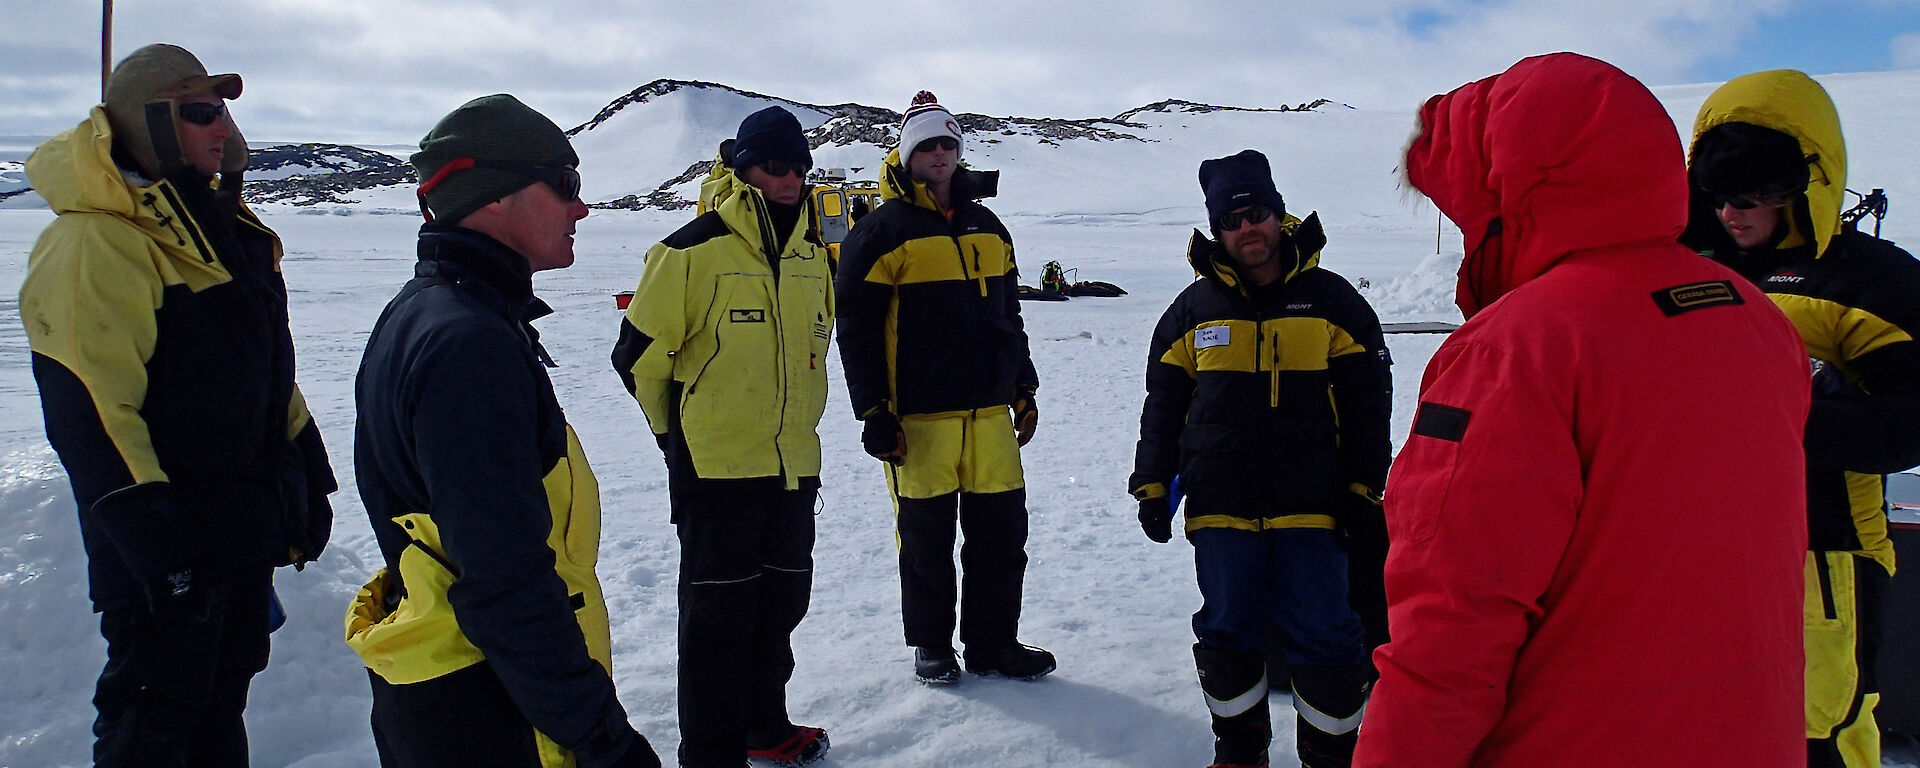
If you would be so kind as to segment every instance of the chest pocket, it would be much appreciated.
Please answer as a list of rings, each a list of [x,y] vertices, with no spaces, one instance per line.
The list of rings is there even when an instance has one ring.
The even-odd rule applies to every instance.
[[[779,319],[768,291],[772,279],[770,274],[726,273],[717,277],[714,301],[707,312],[704,330],[689,342],[692,370],[686,372],[680,412],[683,423],[690,428],[700,425],[757,425],[772,417],[778,400],[780,383],[766,372],[777,369]]]
[[[1254,372],[1259,358],[1259,335],[1254,322],[1242,320],[1227,320],[1207,323],[1197,327],[1189,334],[1194,352],[1196,369],[1200,371],[1237,372]]]

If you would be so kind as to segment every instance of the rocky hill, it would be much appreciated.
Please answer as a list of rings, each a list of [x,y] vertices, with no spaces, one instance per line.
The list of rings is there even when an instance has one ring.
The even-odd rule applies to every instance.
[[[847,166],[869,172],[898,140],[899,111],[853,103],[817,105],[701,81],[659,78],[614,99],[589,120],[568,130],[581,154],[588,182],[582,195],[596,208],[675,210],[693,206],[699,182],[713,165],[714,147],[744,115],[769,105],[780,105],[800,117],[820,167]],[[305,206],[354,204],[365,199],[367,191],[418,183],[409,165],[399,157],[358,147],[334,144],[279,145],[253,152],[248,196],[255,201]],[[1129,110],[1111,118],[1068,119],[1045,117],[995,116],[963,112],[955,115],[969,135],[970,146],[984,152],[995,145],[1055,147],[1084,143],[1149,143],[1159,141],[1143,115],[1181,113],[1314,111],[1333,103],[1325,100],[1271,109],[1217,106],[1171,99]]]

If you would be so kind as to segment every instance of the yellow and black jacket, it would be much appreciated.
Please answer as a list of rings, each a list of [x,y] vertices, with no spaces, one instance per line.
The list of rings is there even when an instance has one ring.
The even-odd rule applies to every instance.
[[[356,467],[358,486],[386,564],[360,592],[346,614],[347,642],[373,672],[392,685],[430,686],[449,674],[485,661],[536,730],[547,766],[571,765],[571,753],[617,754],[633,737],[612,683],[609,616],[595,572],[600,532],[599,489],[576,436],[564,417],[544,367],[551,364],[530,322],[552,311],[532,294],[531,273],[525,258],[483,234],[455,226],[430,223],[421,229],[416,275],[389,304],[372,332],[356,381]],[[449,699],[446,710],[458,712],[462,702]]]
[[[809,227],[804,207],[787,232],[778,233],[764,195],[719,162],[701,190],[708,211],[651,248],[612,355],[613,367],[642,408],[655,435],[680,432],[699,478],[708,479],[783,477],[786,489],[798,489],[800,479],[820,474],[820,446],[816,429],[825,406],[827,383],[825,358],[835,316],[829,252]]]
[[[1316,265],[1325,239],[1316,214],[1303,221],[1289,215],[1282,220],[1281,258],[1292,257],[1287,274],[1274,284],[1256,288],[1243,281],[1220,244],[1195,231],[1187,258],[1201,276],[1177,297],[1155,327],[1148,360],[1140,439],[1129,489],[1139,499],[1165,497],[1176,474],[1187,500],[1186,529],[1332,528],[1338,494],[1350,491],[1374,497],[1383,486],[1389,460],[1390,362],[1375,312],[1345,279]]]
[[[1816,551],[1856,553],[1893,570],[1893,548],[1887,537],[1883,475],[1920,464],[1920,346],[1913,337],[1920,329],[1920,262],[1891,243],[1842,227],[1839,215],[1844,203],[1846,160],[1839,122],[1830,100],[1814,81],[1797,72],[1779,70],[1740,77],[1715,92],[1702,107],[1694,127],[1694,139],[1724,122],[1748,122],[1794,136],[1812,163],[1810,187],[1786,209],[1786,226],[1772,245],[1743,253],[1722,229],[1706,196],[1695,190],[1685,242],[1758,283],[1796,326],[1810,356],[1820,366],[1806,432],[1810,547]]]
[[[839,340],[851,404],[860,418],[888,403],[898,415],[933,414],[1009,405],[1021,393],[1031,394],[1039,386],[1018,304],[1018,274],[1010,235],[995,215],[976,200],[993,195],[998,173],[958,169],[952,178],[952,210],[943,213],[924,183],[912,181],[896,150],[887,156],[879,177],[883,204],[862,219],[842,246],[842,262],[835,284],[841,308]]]
[[[332,518],[325,496],[336,487],[323,444],[296,385],[279,238],[239,202],[236,190],[216,191],[190,168],[155,182],[119,168],[105,109],[96,106],[89,120],[41,145],[26,163],[29,181],[59,216],[41,235],[30,256],[19,299],[50,442],[59,454],[73,486],[89,561],[90,592],[96,610],[144,604],[140,587],[182,567],[202,576],[312,560],[325,546]]]

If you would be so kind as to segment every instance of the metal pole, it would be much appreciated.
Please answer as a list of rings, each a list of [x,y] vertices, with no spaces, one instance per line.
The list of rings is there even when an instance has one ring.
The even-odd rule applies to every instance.
[[[101,100],[105,102],[107,81],[111,73],[112,65],[112,32],[113,0],[103,0],[103,14],[101,60]]]
[[[1436,211],[1436,246],[1435,255],[1441,253],[1442,238],[1444,215],[1440,212]]]

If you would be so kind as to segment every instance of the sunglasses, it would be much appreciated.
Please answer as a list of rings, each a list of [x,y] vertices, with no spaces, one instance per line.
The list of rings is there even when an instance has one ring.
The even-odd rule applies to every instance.
[[[1238,229],[1243,222],[1257,224],[1265,221],[1272,217],[1274,212],[1271,208],[1264,206],[1252,206],[1242,210],[1233,212],[1223,215],[1217,222],[1218,231],[1226,232]]]
[[[1759,193],[1735,195],[1726,195],[1714,193],[1710,195],[1714,211],[1729,205],[1738,210],[1750,210],[1760,206],[1770,209],[1779,209],[1787,207],[1792,201],[1794,196],[1792,193]]]
[[[960,143],[954,137],[944,135],[929,138],[920,142],[913,148],[913,152],[932,152],[937,148],[941,150],[954,151],[958,149]]]
[[[427,201],[428,194],[456,172],[479,167],[492,168],[523,176],[546,184],[564,201],[571,202],[579,200],[582,182],[579,172],[574,168],[566,166],[526,164],[505,161],[479,160],[472,158],[457,158],[450,161],[430,178],[419,185],[417,192],[423,214],[430,223],[433,219]]]
[[[811,167],[810,164],[776,160],[771,160],[760,163],[757,167],[772,177],[783,177],[791,173],[804,180]]]
[[[570,202],[579,199],[582,183],[581,177],[576,168],[564,166],[522,164],[506,162],[485,161],[476,163],[483,167],[492,167],[537,180],[549,186],[561,200]]]
[[[203,127],[211,125],[222,118],[226,113],[226,107],[222,104],[199,102],[180,103],[177,108],[177,113],[180,119],[189,123]]]

